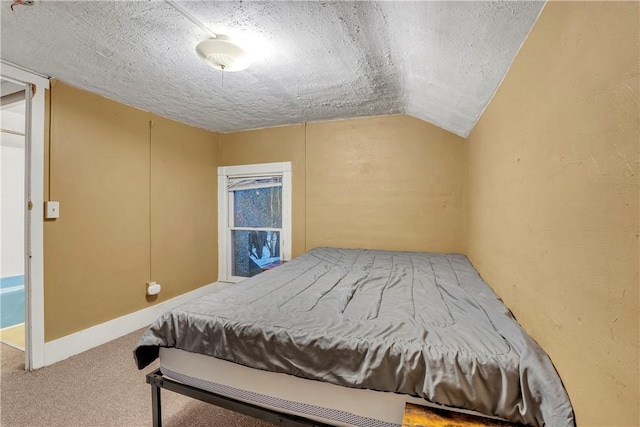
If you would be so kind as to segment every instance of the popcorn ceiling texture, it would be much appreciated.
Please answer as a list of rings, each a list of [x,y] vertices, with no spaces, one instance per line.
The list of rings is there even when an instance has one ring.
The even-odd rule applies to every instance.
[[[545,2],[513,1],[475,2],[236,2],[187,1],[179,3],[214,32],[245,40],[253,40],[258,59],[245,71],[224,74],[207,66],[195,55],[195,45],[209,36],[163,1],[38,1],[33,7],[18,6],[11,13],[10,2],[0,2],[2,59],[113,99],[176,120],[213,131],[226,132],[314,121],[400,113],[406,113],[466,137],[490,100]]]

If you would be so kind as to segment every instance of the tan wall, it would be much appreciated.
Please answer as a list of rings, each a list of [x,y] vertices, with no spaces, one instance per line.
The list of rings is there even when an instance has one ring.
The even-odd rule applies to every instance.
[[[217,136],[207,131],[189,126],[154,115],[152,119],[151,138],[151,266],[153,280],[158,281],[163,286],[162,299],[166,300],[217,280],[218,257],[217,222]]]
[[[172,122],[58,82],[51,89],[49,164],[47,168],[50,199],[60,201],[60,219],[45,222],[44,237],[45,281],[45,340],[49,341],[135,311],[216,280],[216,230],[209,225],[217,222],[215,191],[217,178],[215,172],[217,135]],[[146,282],[167,280],[165,290],[154,301],[145,298]],[[212,200],[202,198],[199,191],[213,189]],[[150,135],[150,123],[153,118],[160,133]],[[175,245],[183,251],[177,263],[173,248],[168,245]],[[210,256],[207,267],[197,267],[203,256]],[[169,232],[177,235],[173,242],[168,242]],[[191,209],[173,206],[185,202]],[[178,274],[185,279],[180,283],[175,279]],[[194,229],[203,233],[194,238]],[[150,153],[150,144],[156,148]]]
[[[522,324],[550,355],[564,382],[576,410],[578,426],[640,426],[638,361],[639,311],[639,206],[638,47],[639,34],[638,3],[548,2],[497,93],[468,140],[469,209],[468,214],[468,254],[482,275],[505,301]]]
[[[294,125],[292,126],[278,127],[222,134],[219,139],[219,166],[229,166],[247,164],[282,162],[292,161],[292,257],[297,256],[305,252],[305,177],[305,125]]]
[[[465,243],[465,215],[466,143],[462,138],[410,116],[396,115],[359,119],[307,124],[307,249],[322,246],[444,252],[463,252]]]
[[[398,115],[290,126],[224,134],[220,136],[219,157],[221,166],[286,161],[292,161],[293,175],[293,256],[318,246],[353,247],[461,252],[464,248],[466,146],[463,139],[414,118]]]

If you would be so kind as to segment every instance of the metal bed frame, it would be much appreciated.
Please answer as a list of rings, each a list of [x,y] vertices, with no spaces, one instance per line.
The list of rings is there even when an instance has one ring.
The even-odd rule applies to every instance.
[[[282,426],[289,427],[332,427],[331,425],[306,418],[301,416],[277,411],[234,399],[223,395],[200,389],[196,387],[181,383],[164,376],[159,368],[158,369],[146,375],[146,382],[151,385],[152,399],[152,413],[153,427],[162,427],[161,394],[161,390],[164,389],[171,391],[236,412],[251,416],[260,419]]]

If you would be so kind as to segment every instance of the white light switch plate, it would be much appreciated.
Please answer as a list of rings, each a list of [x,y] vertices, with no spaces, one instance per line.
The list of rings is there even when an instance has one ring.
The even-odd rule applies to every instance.
[[[57,201],[49,201],[45,202],[45,218],[48,219],[54,219],[59,218],[59,202]]]

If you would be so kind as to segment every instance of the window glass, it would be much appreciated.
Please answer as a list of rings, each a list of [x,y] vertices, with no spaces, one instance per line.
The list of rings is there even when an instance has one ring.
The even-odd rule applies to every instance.
[[[271,187],[250,189],[234,191],[234,227],[241,227],[282,228],[282,186],[277,187]]]
[[[232,276],[251,277],[269,268],[275,263],[280,263],[280,233],[277,231],[266,231],[232,230],[231,234],[233,250],[232,265]]]

